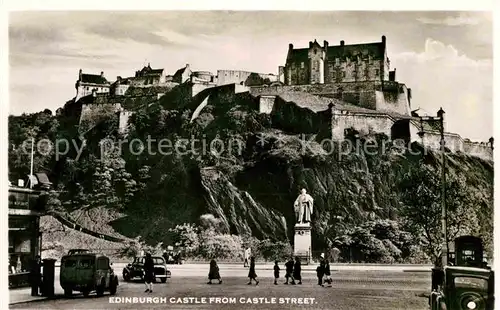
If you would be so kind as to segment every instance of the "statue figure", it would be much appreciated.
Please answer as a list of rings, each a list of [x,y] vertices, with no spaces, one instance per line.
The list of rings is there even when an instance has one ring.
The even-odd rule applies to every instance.
[[[307,223],[311,222],[311,217],[313,213],[313,198],[308,194],[307,193],[305,189],[302,189],[300,194],[297,198],[294,204],[294,207],[296,215],[297,223]]]

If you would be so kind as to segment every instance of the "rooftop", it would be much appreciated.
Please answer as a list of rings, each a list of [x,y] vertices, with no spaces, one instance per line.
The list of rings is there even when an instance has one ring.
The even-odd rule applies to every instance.
[[[375,42],[373,43],[369,43],[353,44],[345,45],[341,43],[341,45],[331,46],[328,45],[326,49],[326,58],[334,59],[335,58],[347,58],[345,57],[353,58],[359,56],[363,58],[370,56],[375,60],[379,60],[384,59],[385,51],[385,42]],[[304,62],[308,60],[308,53],[310,48],[304,48],[294,49],[292,48],[289,52],[287,60],[296,61],[304,61]],[[322,47],[315,41],[313,45],[320,49],[324,50],[324,47]]]
[[[100,75],[90,74],[82,74],[81,80],[80,81],[84,83],[88,83],[105,85],[109,85],[109,82],[104,77]]]

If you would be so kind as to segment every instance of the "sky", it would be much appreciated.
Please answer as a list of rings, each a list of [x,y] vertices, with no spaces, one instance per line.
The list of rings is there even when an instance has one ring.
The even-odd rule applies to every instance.
[[[411,107],[433,115],[442,107],[445,111],[446,130],[477,141],[485,141],[493,135],[493,39],[492,14],[488,12],[394,12],[388,11],[326,12],[282,11],[278,12],[216,11],[112,12],[104,11],[40,12],[9,12],[9,113],[16,115],[41,111],[48,108],[54,111],[76,95],[75,85],[80,67],[86,73],[99,74],[102,70],[107,79],[113,81],[119,76],[133,76],[135,71],[150,63],[152,68],[165,68],[170,75],[188,63],[195,70],[215,72],[219,69],[237,69],[263,73],[277,73],[279,65],[284,65],[289,42],[296,48],[307,47],[309,41],[328,41],[330,45],[338,45],[342,39],[347,44],[380,42],[382,34],[386,36],[391,69],[397,68],[396,79],[413,90]]]

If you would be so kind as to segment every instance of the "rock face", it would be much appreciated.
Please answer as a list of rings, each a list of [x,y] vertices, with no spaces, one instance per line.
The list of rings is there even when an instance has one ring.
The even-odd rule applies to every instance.
[[[231,233],[240,235],[247,234],[253,235],[259,238],[271,236],[279,240],[284,240],[287,236],[287,226],[284,216],[272,208],[268,208],[257,201],[246,191],[241,190],[237,187],[221,172],[214,168],[203,168],[201,171],[201,184],[205,192],[201,193],[204,197],[206,201],[206,211],[218,218],[220,218]]]

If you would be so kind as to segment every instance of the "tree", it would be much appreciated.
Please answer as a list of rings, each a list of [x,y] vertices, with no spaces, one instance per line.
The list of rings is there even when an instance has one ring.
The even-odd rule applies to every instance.
[[[405,228],[415,236],[425,252],[433,261],[437,265],[441,264],[442,238],[441,209],[441,188],[440,171],[436,170],[425,164],[411,166],[400,182],[402,208],[400,215],[402,215]],[[471,194],[468,190],[466,180],[451,173],[447,173],[446,184],[447,232],[447,242],[453,241],[457,236],[465,234],[477,234],[479,226]]]

